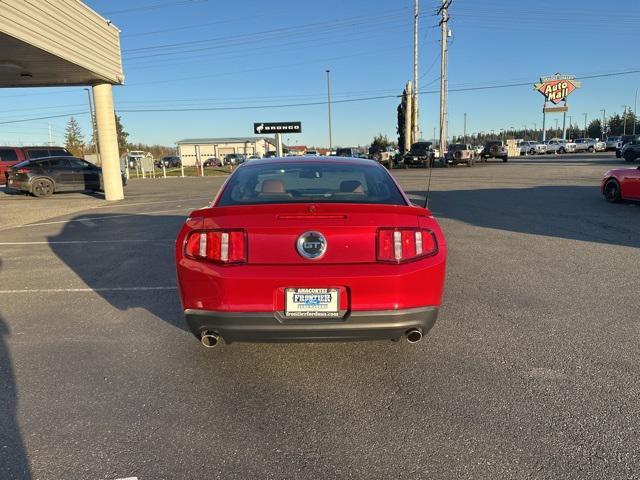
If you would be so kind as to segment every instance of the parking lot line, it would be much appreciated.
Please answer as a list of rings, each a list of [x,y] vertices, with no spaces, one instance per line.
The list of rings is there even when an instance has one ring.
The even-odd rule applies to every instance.
[[[126,207],[135,206],[156,204],[167,203],[175,203],[196,200],[208,199],[212,201],[215,195],[207,195],[209,196],[192,197],[188,197],[177,199],[158,201],[149,202],[129,203],[118,203],[111,205],[104,205],[92,207],[92,209],[100,209],[120,207]]]
[[[97,218],[81,218],[48,222],[35,223],[22,225],[18,225],[10,228],[21,228],[42,226],[58,224],[63,224],[75,222],[85,222],[88,220],[94,221],[98,221],[116,218],[121,218],[135,216],[149,215],[153,214],[162,213],[174,212],[179,211],[183,212],[186,210],[183,208],[172,208],[174,209],[160,210],[158,211],[140,212],[129,214],[122,214],[110,215]]]
[[[163,291],[176,290],[177,286],[154,286],[150,287],[115,287],[93,288],[68,288],[46,289],[24,289],[0,290],[0,294],[40,293],[81,293],[104,292],[117,292],[140,291]]]

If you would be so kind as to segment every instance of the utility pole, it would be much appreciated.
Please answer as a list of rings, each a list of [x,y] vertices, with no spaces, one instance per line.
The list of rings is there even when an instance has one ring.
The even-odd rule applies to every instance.
[[[331,103],[331,89],[330,74],[330,70],[326,70],[327,82],[327,95],[328,117],[328,125],[329,143],[329,147],[330,153],[332,150],[332,126]]]
[[[52,136],[52,130],[51,125],[48,125],[48,134],[49,140],[48,145],[51,146],[53,145]]]
[[[586,138],[588,137],[587,132],[587,113],[583,113],[585,119],[584,122],[585,127],[584,132],[584,138]]]
[[[419,37],[418,32],[419,4],[419,0],[414,0],[414,26],[413,71],[413,87],[412,110],[412,143],[417,142],[419,137],[419,104],[418,97],[419,93],[418,78],[418,65],[419,61],[418,52]]]
[[[95,152],[98,159],[99,160],[98,140],[96,132],[96,126],[94,114],[93,104],[91,94],[91,89],[85,87],[86,92],[87,90],[90,112],[92,128],[92,134]]]
[[[464,135],[464,141],[463,143],[467,144],[467,114],[465,111],[464,116],[464,131],[463,129]]]
[[[601,127],[602,135],[602,139],[606,138],[605,137],[606,132],[605,128],[606,114],[606,110],[604,109],[600,110],[603,112],[603,118]]]
[[[633,135],[637,134],[636,133],[636,124],[638,123],[637,114],[637,104],[638,94],[638,90],[637,88],[635,93],[634,108],[634,118],[633,131]]]
[[[440,154],[443,159],[446,151],[447,133],[446,129],[447,123],[447,105],[446,107],[447,100],[446,96],[447,82],[447,52],[448,24],[448,7],[451,0],[442,0],[442,4],[440,11],[442,17],[440,22],[441,28],[441,70],[440,93]]]
[[[627,106],[625,105],[623,105],[624,109],[623,118],[623,135],[626,135],[626,128],[627,110]]]

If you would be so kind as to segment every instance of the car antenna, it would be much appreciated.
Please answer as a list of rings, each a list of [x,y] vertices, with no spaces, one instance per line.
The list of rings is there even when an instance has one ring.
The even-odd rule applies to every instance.
[[[434,164],[434,162],[430,161],[429,169],[428,182],[426,196],[424,209],[428,209],[429,207],[430,190],[431,186],[432,172]]]

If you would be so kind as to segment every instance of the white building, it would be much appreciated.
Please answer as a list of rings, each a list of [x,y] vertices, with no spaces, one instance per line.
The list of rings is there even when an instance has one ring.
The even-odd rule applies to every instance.
[[[274,138],[260,137],[232,137],[230,138],[204,138],[186,139],[176,142],[178,149],[178,154],[181,158],[183,165],[188,166],[196,165],[198,157],[202,163],[208,158],[213,157],[223,160],[226,154],[245,154],[249,156],[254,155],[262,157],[269,151],[276,151]]]

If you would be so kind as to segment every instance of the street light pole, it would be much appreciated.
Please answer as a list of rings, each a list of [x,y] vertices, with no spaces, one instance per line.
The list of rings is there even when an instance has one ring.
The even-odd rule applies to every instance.
[[[462,142],[466,144],[467,136],[467,113],[464,113],[464,142]]]
[[[623,105],[624,110],[623,117],[623,135],[626,135],[626,130],[627,110],[627,106],[625,105]]]
[[[602,126],[601,124],[602,137],[604,140],[606,132],[605,129],[606,114],[606,110],[604,109],[602,109],[603,115]]]
[[[326,70],[327,82],[327,95],[328,117],[328,125],[329,143],[329,147],[330,153],[332,150],[332,125],[331,102],[331,89],[330,74],[330,70]]]
[[[583,114],[585,118],[584,123],[585,127],[584,132],[584,138],[587,138],[588,134],[587,136],[587,113],[583,113]]]

